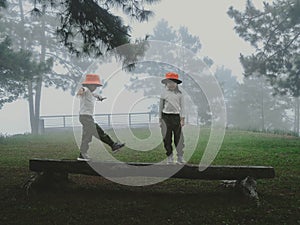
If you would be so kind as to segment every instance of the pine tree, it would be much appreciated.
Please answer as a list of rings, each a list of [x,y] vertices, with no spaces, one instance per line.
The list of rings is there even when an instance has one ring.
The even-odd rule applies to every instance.
[[[130,43],[131,37],[130,33],[132,28],[124,23],[123,18],[111,12],[115,10],[122,10],[124,14],[132,19],[140,22],[147,21],[150,17],[154,15],[153,12],[144,8],[148,4],[153,4],[161,0],[106,0],[102,1],[96,0],[64,0],[59,3],[53,0],[36,0],[35,3],[40,2],[41,7],[48,6],[59,10],[58,15],[60,20],[60,24],[57,29],[57,33],[64,45],[73,53],[79,55],[83,54],[100,56],[106,53],[106,51],[110,50],[122,45]],[[41,9],[35,4],[35,11],[42,13]],[[74,40],[80,40],[78,44]]]
[[[290,107],[289,103],[291,99],[286,96],[278,97],[273,96],[272,86],[268,84],[268,83],[264,77],[251,76],[243,79],[243,83],[237,85],[236,91],[234,95],[231,99],[231,110],[232,120],[231,122],[234,127],[248,130],[269,131],[279,130],[290,131],[291,129],[290,119],[288,115],[288,111]]]
[[[255,49],[255,53],[245,56],[241,54],[240,59],[245,71],[245,76],[252,76],[261,75],[266,77],[268,82],[272,85],[276,94],[285,95],[294,97],[296,101],[295,120],[295,132],[299,133],[299,110],[300,82],[299,78],[300,60],[299,51],[300,25],[300,0],[275,0],[272,4],[264,3],[264,10],[258,10],[253,4],[251,0],[247,0],[246,8],[244,12],[240,12],[232,7],[228,10],[228,15],[236,22],[235,30],[241,38],[250,43]]]
[[[157,23],[153,31],[153,34],[149,36],[149,41],[157,41],[157,43],[161,43],[159,48],[155,47],[151,49],[151,53],[155,59],[155,61],[142,62],[136,65],[135,69],[132,71],[133,75],[132,74],[131,83],[126,87],[132,91],[143,90],[145,96],[152,95],[161,95],[162,84],[156,79],[147,79],[146,83],[144,79],[139,79],[141,74],[161,78],[162,80],[166,72],[172,71],[178,73],[183,81],[182,88],[188,92],[187,105],[195,105],[198,115],[192,115],[199,118],[200,118],[200,123],[206,124],[210,123],[211,119],[210,111],[206,97],[202,90],[198,86],[189,74],[189,70],[192,68],[197,67],[197,73],[202,74],[207,65],[204,65],[203,61],[194,56],[200,52],[202,46],[199,37],[190,34],[187,28],[182,26],[177,30],[170,26],[167,21],[162,20]],[[210,64],[214,62],[206,56],[205,60]],[[170,43],[176,46],[180,46],[175,49],[170,47],[168,43]],[[165,62],[174,62],[174,65],[170,64]],[[173,65],[179,66],[177,68]]]
[[[62,46],[58,44],[60,40],[70,51],[78,56],[101,55],[113,48],[130,42],[130,28],[124,25],[121,17],[113,15],[110,11],[112,9],[122,8],[125,13],[131,17],[144,21],[151,15],[151,12],[143,9],[143,4],[156,2],[151,0],[145,1],[95,1],[89,0],[85,1],[71,0],[66,0],[59,3],[55,1],[45,0],[34,1],[10,0],[7,5],[14,7],[17,11],[11,11],[6,15],[6,19],[7,35],[14,37],[14,48],[25,50],[27,49],[34,50],[33,56],[41,63],[49,66],[55,64],[65,68],[68,74],[64,74],[53,69],[47,72],[35,74],[32,79],[25,81],[25,96],[28,100],[31,125],[31,130],[34,134],[38,133],[40,118],[40,107],[42,86],[53,86],[66,90],[71,88],[73,94],[78,82],[81,79],[82,73],[90,63],[91,59],[87,58],[76,59],[68,54]],[[120,60],[129,60],[127,53],[116,52]],[[27,7],[32,3],[30,13],[26,13],[23,6],[26,2]],[[60,19],[58,25],[56,21],[58,15]],[[130,58],[130,62],[135,60]],[[133,8],[130,10],[130,4]]]
[[[0,26],[0,36],[2,40],[0,43],[0,81],[1,79],[0,88],[0,108],[6,103],[14,101],[20,97],[25,95],[26,91],[26,83],[34,78],[32,77],[50,70],[48,65],[41,63],[37,63],[33,60],[32,53],[23,49],[16,51],[12,48],[12,44],[11,39],[6,36],[4,26]],[[0,1],[0,8],[6,8],[6,1]]]

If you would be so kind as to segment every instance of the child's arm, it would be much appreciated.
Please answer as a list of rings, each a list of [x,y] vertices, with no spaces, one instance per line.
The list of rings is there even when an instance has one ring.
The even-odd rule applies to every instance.
[[[83,95],[85,91],[84,87],[81,87],[78,91],[76,95],[78,96],[82,96]]]
[[[162,117],[162,111],[164,107],[164,99],[162,98],[160,98],[159,109],[159,124],[161,127]]]
[[[186,115],[185,108],[185,104],[184,97],[182,94],[180,101],[180,121],[182,128],[185,124],[185,113]]]

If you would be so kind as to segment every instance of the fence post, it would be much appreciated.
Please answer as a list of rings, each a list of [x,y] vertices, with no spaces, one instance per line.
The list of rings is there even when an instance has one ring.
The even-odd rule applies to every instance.
[[[63,127],[65,128],[66,127],[66,123],[65,116],[63,116]]]
[[[131,113],[129,113],[129,125],[131,128]]]
[[[45,119],[40,119],[39,123],[39,127],[38,131],[39,129],[39,134],[44,134],[45,133],[44,120]]]
[[[107,114],[108,118],[108,127],[112,126],[111,125],[111,114]]]
[[[151,123],[151,112],[149,112],[149,123]]]

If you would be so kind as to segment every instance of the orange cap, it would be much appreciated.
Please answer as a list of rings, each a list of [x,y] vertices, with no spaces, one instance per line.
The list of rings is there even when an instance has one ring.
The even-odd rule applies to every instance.
[[[84,84],[94,84],[99,86],[103,86],[102,85],[100,81],[99,75],[95,74],[87,74],[85,80],[81,83]]]
[[[165,74],[165,80],[164,78],[161,82],[165,84],[167,81],[167,80],[171,80],[177,83],[178,84],[183,83],[181,82],[183,81],[179,80],[179,75],[177,73],[171,72],[169,72]]]

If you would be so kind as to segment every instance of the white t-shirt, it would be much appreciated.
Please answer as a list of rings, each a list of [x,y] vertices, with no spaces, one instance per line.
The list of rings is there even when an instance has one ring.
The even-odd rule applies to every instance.
[[[94,113],[94,109],[96,97],[87,87],[83,87],[84,91],[83,95],[80,96],[80,109],[79,114],[82,115],[93,115]]]
[[[185,117],[185,116],[184,97],[182,93],[168,90],[167,88],[162,94],[161,96],[160,103],[160,118],[162,112],[168,114],[180,114],[180,117]]]

